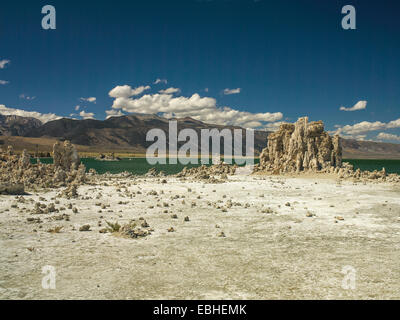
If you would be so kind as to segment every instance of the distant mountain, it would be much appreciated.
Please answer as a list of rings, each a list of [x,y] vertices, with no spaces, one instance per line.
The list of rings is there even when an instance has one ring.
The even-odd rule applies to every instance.
[[[80,152],[94,152],[98,153],[117,152],[145,153],[147,148],[154,142],[146,142],[146,135],[149,130],[155,128],[161,129],[166,133],[168,138],[169,120],[156,115],[142,114],[136,114],[120,117],[112,117],[106,120],[76,120],[64,118],[42,124],[38,119],[13,116],[0,116],[0,144],[13,144],[17,150],[25,148],[49,152],[55,140],[68,140],[77,145]],[[400,159],[400,144],[382,143],[377,142],[349,140],[343,139],[343,158],[388,159]],[[208,124],[188,117],[186,118],[176,119],[178,123],[178,130],[189,128],[194,129],[200,135],[200,130],[216,128],[220,130],[224,128],[233,129],[243,129],[239,127]],[[256,156],[267,144],[267,137],[270,132],[262,131],[255,131],[255,139],[254,144]],[[223,140],[220,147],[223,151]],[[243,130],[243,138],[245,135]]]
[[[145,115],[132,115],[116,117],[112,117],[104,121],[96,120],[76,120],[64,118],[46,123],[39,127],[32,129],[23,135],[26,137],[41,138],[55,138],[63,140],[69,140],[75,144],[92,147],[95,146],[103,150],[127,150],[131,148],[144,152],[153,142],[146,142],[146,135],[148,131],[155,128],[162,129],[167,135],[168,142],[169,119],[153,115]],[[226,128],[231,130],[236,129],[242,129],[243,141],[245,136],[244,129],[238,127],[207,124],[189,117],[176,119],[178,124],[178,131],[184,129],[191,128],[197,132],[200,138],[200,129],[210,129],[215,128],[220,130]],[[261,151],[265,146],[269,132],[263,131],[256,131],[254,144],[255,150]],[[221,142],[221,150],[223,150],[223,145]]]
[[[400,144],[386,143],[367,141],[349,140],[344,139],[342,144],[343,148],[343,157],[347,159],[400,159]]]
[[[41,127],[43,123],[39,120],[34,118],[17,116],[13,115],[0,115],[0,136],[22,136],[33,129]]]

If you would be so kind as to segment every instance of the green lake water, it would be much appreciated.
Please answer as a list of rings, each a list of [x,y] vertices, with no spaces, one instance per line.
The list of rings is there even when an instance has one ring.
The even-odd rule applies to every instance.
[[[181,164],[168,165],[150,165],[145,158],[125,158],[120,161],[99,161],[92,158],[83,158],[81,160],[88,170],[92,168],[96,170],[100,175],[107,172],[114,173],[120,173],[126,171],[139,175],[147,173],[150,168],[155,167],[157,171],[163,171],[167,174],[175,174],[181,171],[185,166]],[[384,166],[388,173],[396,173],[400,174],[400,160],[359,160],[349,159],[344,161],[352,164],[355,169],[359,168],[362,170],[374,171],[372,170],[381,170]],[[52,158],[44,158],[40,160],[43,163],[52,163]],[[187,165],[187,167],[193,167],[197,165]],[[258,159],[254,162],[257,163]]]
[[[395,173],[400,174],[400,160],[380,160],[360,159],[348,159],[342,161],[348,162],[354,166],[354,170],[359,168],[364,171],[364,170],[371,171],[378,170],[382,170],[382,168],[385,168],[386,172],[389,173]]]

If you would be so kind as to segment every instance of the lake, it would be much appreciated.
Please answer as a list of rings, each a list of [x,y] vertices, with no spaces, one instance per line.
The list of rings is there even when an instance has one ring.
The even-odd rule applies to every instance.
[[[124,158],[120,161],[100,161],[93,158],[82,158],[81,160],[88,170],[92,168],[96,170],[100,175],[107,172],[114,173],[120,173],[126,171],[139,175],[147,173],[150,168],[155,167],[159,171],[163,171],[167,174],[175,174],[181,171],[185,166],[181,164],[168,165],[150,165],[145,158]],[[362,170],[374,171],[372,170],[380,170],[384,167],[388,173],[395,173],[400,174],[400,160],[371,160],[348,159],[343,160],[352,164],[355,169],[359,168]],[[52,163],[52,158],[42,158],[41,163]],[[198,165],[187,165],[187,167],[194,167]],[[258,159],[256,159],[254,163],[258,163]],[[31,160],[34,164],[35,159]]]

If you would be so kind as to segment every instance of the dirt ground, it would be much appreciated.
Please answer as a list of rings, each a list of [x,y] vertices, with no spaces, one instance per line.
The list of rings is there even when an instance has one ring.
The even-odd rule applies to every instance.
[[[60,189],[23,196],[25,202],[9,196],[0,196],[0,299],[400,299],[400,187],[388,184],[338,183],[335,179],[246,176],[229,177],[228,182],[215,184],[179,180],[173,177],[163,178],[98,178],[96,185],[86,185],[79,188],[79,198],[70,200],[58,196]],[[99,231],[106,226],[106,221],[122,224],[142,216],[155,231],[145,238],[130,239]],[[42,288],[43,266],[52,266],[55,271],[55,289]],[[47,204],[54,203],[60,213],[34,214],[33,209],[36,201]],[[78,228],[89,223],[91,231],[81,232]],[[48,229],[63,226],[59,233],[48,233]],[[55,219],[62,214],[68,214],[69,221]],[[27,221],[28,218],[40,218],[41,222]],[[342,271],[352,269],[351,278]],[[176,232],[167,232],[171,226]],[[183,221],[187,215],[190,221]]]

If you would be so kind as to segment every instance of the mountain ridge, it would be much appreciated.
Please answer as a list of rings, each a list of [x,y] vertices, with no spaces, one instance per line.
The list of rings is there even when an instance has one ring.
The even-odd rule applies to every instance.
[[[86,150],[102,152],[131,152],[144,154],[146,150],[153,142],[146,142],[146,134],[150,129],[157,128],[164,130],[168,138],[169,120],[176,120],[178,124],[178,130],[189,128],[193,129],[199,134],[201,129],[244,129],[237,126],[228,126],[209,124],[189,117],[174,119],[169,119],[149,114],[133,114],[122,116],[114,116],[104,120],[87,119],[80,120],[64,118],[43,123],[39,119],[25,117],[0,115],[0,144],[12,144],[15,149],[28,148],[40,149],[47,152],[51,152],[51,142],[58,140],[68,140],[79,146],[78,150],[82,151]],[[343,157],[349,159],[400,159],[400,144],[366,141],[360,141],[349,139],[342,139],[343,151]],[[254,152],[257,156],[267,144],[268,131],[255,130]],[[221,151],[223,144],[221,142]]]

